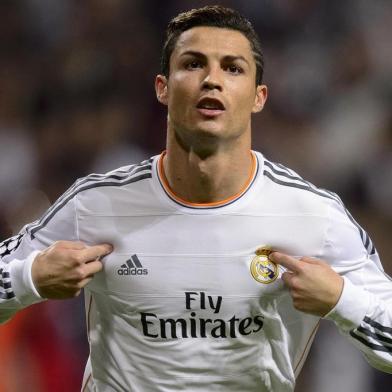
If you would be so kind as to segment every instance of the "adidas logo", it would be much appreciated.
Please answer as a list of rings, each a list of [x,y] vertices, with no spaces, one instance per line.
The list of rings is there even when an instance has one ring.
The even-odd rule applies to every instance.
[[[144,268],[143,267],[141,263],[136,254],[135,254],[131,256],[131,258],[127,260],[125,264],[121,265],[121,267],[117,270],[118,275],[129,275],[134,276],[147,275],[148,273],[148,269]]]

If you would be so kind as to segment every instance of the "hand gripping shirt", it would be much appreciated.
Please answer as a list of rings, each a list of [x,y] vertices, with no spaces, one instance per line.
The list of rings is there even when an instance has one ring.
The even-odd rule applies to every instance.
[[[83,241],[88,244],[112,243],[114,251],[103,259],[104,270],[97,274],[85,290],[86,314],[90,353],[82,391],[275,391],[293,391],[296,377],[302,366],[318,326],[320,318],[297,311],[281,278],[283,268],[268,260],[268,250],[272,249],[296,256],[313,256],[327,261],[344,279],[344,289],[336,307],[325,317],[334,321],[341,332],[359,348],[374,367],[392,372],[392,283],[383,270],[370,237],[356,222],[335,194],[315,187],[284,166],[266,160],[260,153],[252,152],[253,170],[248,182],[240,193],[222,202],[206,204],[192,204],[178,198],[170,190],[162,169],[162,156],[156,156],[138,165],[127,166],[103,175],[93,174],[76,182],[47,212],[40,220],[24,227],[20,234],[0,244],[0,320],[7,321],[18,309],[42,301],[31,280],[31,265],[38,252],[59,240]]]

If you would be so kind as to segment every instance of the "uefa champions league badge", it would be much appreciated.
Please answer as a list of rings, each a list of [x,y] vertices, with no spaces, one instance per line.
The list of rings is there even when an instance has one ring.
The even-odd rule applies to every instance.
[[[272,248],[265,246],[257,249],[255,253],[257,254],[253,259],[250,265],[250,271],[253,278],[258,282],[265,284],[269,284],[276,280],[279,274],[278,266],[269,259],[269,256],[272,252]]]

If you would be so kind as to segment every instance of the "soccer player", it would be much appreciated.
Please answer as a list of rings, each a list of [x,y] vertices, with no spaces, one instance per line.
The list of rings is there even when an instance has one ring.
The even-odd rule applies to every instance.
[[[251,150],[251,115],[262,110],[267,98],[267,87],[262,84],[263,57],[258,39],[249,21],[233,10],[216,5],[179,14],[168,26],[162,59],[162,69],[155,82],[157,98],[168,110],[166,151],[139,164],[123,167],[103,175],[93,174],[77,181],[47,212],[40,220],[25,226],[19,234],[1,244],[0,318],[4,322],[20,309],[42,300],[75,297],[84,287],[90,356],[86,369],[82,391],[293,391],[296,377],[303,364],[321,317],[333,320],[339,330],[359,348],[373,366],[385,371],[392,371],[391,343],[392,331],[391,281],[384,273],[376,251],[368,235],[355,221],[336,194],[317,188],[286,167],[269,161],[260,153]]]

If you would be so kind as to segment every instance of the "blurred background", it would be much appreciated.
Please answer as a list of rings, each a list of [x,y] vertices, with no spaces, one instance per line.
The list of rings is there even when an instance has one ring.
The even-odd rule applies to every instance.
[[[104,172],[125,164],[136,163],[164,149],[166,112],[156,101],[153,85],[155,75],[159,72],[159,61],[165,25],[176,14],[187,9],[215,3],[210,1],[74,0],[0,0],[0,239],[4,239],[19,231],[24,224],[34,220],[79,177],[92,172]],[[375,243],[388,273],[392,275],[392,250],[390,246],[392,227],[392,2],[388,0],[369,1],[361,0],[246,0],[218,2],[239,10],[252,21],[261,38],[266,60],[265,82],[269,87],[270,95],[265,110],[253,119],[254,149],[262,151],[268,158],[286,164],[317,185],[338,192],[359,223],[365,227]],[[82,299],[36,305],[20,313],[10,322],[0,327],[0,349],[3,360],[0,369],[0,392],[36,391],[40,392],[79,391],[87,350]],[[392,377],[370,368],[357,350],[351,347],[328,322],[324,322],[298,381],[297,392],[369,392],[390,390]]]

